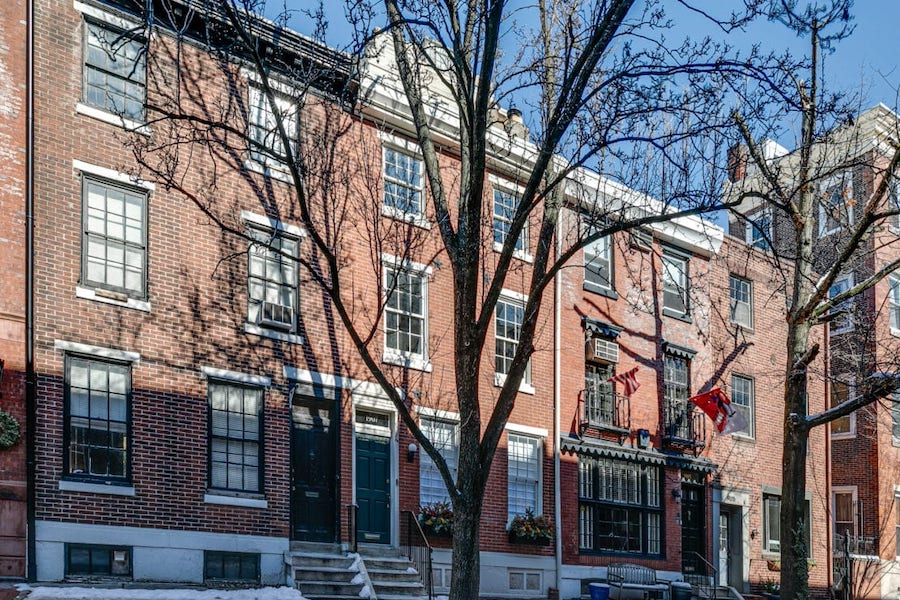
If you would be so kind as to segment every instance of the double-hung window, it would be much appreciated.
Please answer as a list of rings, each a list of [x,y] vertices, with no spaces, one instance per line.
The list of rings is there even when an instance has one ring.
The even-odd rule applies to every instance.
[[[687,317],[689,313],[689,282],[688,257],[682,254],[665,250],[662,256],[663,304],[664,314],[681,318]]]
[[[541,472],[541,438],[515,433],[508,433],[508,517],[510,521],[517,515],[524,515],[526,511],[530,510],[536,515],[541,514],[540,476]]]
[[[819,221],[819,236],[823,237],[836,232],[843,228],[850,226],[854,219],[853,187],[849,175],[844,175],[829,179],[822,184],[819,199],[818,217]]]
[[[279,116],[284,133],[292,148],[297,139],[298,123],[298,113],[297,104],[287,96],[273,91],[274,107],[260,87],[250,85],[249,121],[250,158],[258,163],[267,165],[284,170],[287,157],[287,148],[278,126]]]
[[[755,425],[754,414],[755,408],[754,387],[754,383],[753,379],[737,374],[732,374],[731,381],[731,405],[737,410],[741,412],[744,419],[748,426],[746,430],[740,432],[736,432],[736,435],[743,435],[751,438],[755,436]]]
[[[836,549],[843,549],[843,537],[848,535],[852,537],[857,535],[856,512],[856,490],[855,486],[845,486],[841,487],[835,487],[833,491],[833,500],[834,536]]]
[[[658,466],[605,457],[579,456],[579,550],[583,553],[625,553],[655,556],[661,555],[662,525],[662,515],[661,472]]]
[[[86,33],[84,66],[83,99],[85,103],[133,121],[145,121],[146,67],[145,58],[146,54],[144,41],[124,31],[89,21],[86,24]]]
[[[830,425],[833,438],[843,438],[855,436],[855,412],[838,418],[831,421]],[[833,380],[831,383],[831,406],[834,407],[850,399],[853,394],[854,387],[850,382],[839,380]]]
[[[730,321],[745,328],[753,328],[753,307],[752,282],[731,274],[729,282],[730,306]]]
[[[521,335],[521,329],[524,317],[524,308],[525,302],[524,298],[518,300],[508,296],[501,296],[496,305],[495,314],[495,380],[498,385],[502,384],[510,370],[516,353]],[[522,383],[527,385],[531,383],[530,361],[526,368]]]
[[[666,426],[668,436],[681,439],[692,439],[692,431],[691,418],[692,406],[689,402],[690,363],[688,359],[683,356],[670,353],[666,353],[665,357],[664,384],[664,391]]]
[[[890,314],[890,327],[892,331],[900,332],[900,276],[892,274],[889,278],[889,291],[888,302]]]
[[[509,237],[511,227],[520,202],[518,195],[495,187],[493,193],[493,233],[494,247],[499,250]],[[527,221],[515,243],[514,251],[520,256],[527,255],[528,247],[528,228]]]
[[[421,430],[444,459],[455,481],[458,460],[458,423],[427,418],[421,418],[420,423]],[[423,451],[420,458],[420,480],[419,505],[431,504],[437,502],[449,502],[450,498],[444,481],[431,457]]]
[[[214,489],[250,493],[260,493],[262,489],[262,426],[263,388],[220,382],[210,382],[208,387],[209,399],[209,432],[208,436],[209,452],[209,488]]]
[[[780,553],[781,549],[781,532],[780,525],[781,495],[776,493],[763,493],[763,552]],[[811,506],[808,497],[805,501],[805,541],[807,548],[811,550],[810,542],[811,536],[810,510]]]
[[[68,356],[66,360],[66,399],[65,424],[66,436],[65,473],[70,476],[125,482],[130,478],[131,376],[130,364],[103,361],[77,356]]]
[[[83,215],[82,282],[86,286],[103,289],[138,299],[146,299],[147,229],[147,193],[90,177],[84,176],[82,181]]]
[[[607,235],[587,244],[584,249],[584,281],[586,289],[603,292],[613,291],[613,246],[611,236]],[[593,233],[592,228],[589,228],[588,234]]]
[[[427,357],[427,320],[426,277],[424,273],[400,268],[387,268],[385,278],[385,361],[390,362],[402,361],[402,364],[416,368],[425,368]]]
[[[250,245],[248,255],[248,322],[264,328],[292,332],[296,331],[296,313],[298,306],[298,288],[297,265],[298,240],[279,230],[266,230],[252,227],[249,234],[255,241]]]
[[[421,216],[424,210],[422,188],[423,161],[418,157],[410,153],[399,150],[389,146],[385,146],[383,151],[384,169],[383,175],[384,195],[384,208],[391,214],[400,215]]]
[[[747,217],[746,234],[746,242],[752,246],[764,250],[769,250],[771,247],[772,233],[772,214],[767,210],[762,210]]]
[[[849,298],[832,307],[831,312],[837,314],[829,323],[831,334],[838,334],[853,330],[854,325],[853,320],[853,299]],[[852,273],[836,279],[830,288],[829,293],[829,298],[834,298],[846,292],[854,286]]]

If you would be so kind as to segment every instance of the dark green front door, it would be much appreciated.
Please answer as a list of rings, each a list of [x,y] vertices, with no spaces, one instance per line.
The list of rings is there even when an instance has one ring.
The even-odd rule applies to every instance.
[[[390,543],[390,525],[391,521],[390,488],[391,473],[390,462],[390,438],[357,433],[356,442],[356,495],[358,508],[358,540],[362,542],[379,543]]]
[[[706,515],[704,486],[683,482],[681,487],[682,499],[682,570],[684,574],[707,575],[706,562],[706,534],[705,527]]]

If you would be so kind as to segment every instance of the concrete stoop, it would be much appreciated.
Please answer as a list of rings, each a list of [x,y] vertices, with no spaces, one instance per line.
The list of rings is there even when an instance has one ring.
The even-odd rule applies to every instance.
[[[364,597],[373,600],[427,600],[427,593],[413,564],[395,548],[385,547],[361,547],[359,555],[343,552],[338,546],[321,544],[292,544],[292,550],[285,554],[288,584],[296,588],[309,600],[359,600]]]

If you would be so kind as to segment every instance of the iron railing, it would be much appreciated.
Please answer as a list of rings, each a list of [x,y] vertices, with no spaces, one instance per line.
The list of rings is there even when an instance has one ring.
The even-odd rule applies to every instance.
[[[583,389],[584,407],[584,419],[587,424],[594,427],[630,431],[631,423],[630,398],[610,391],[593,389]]]
[[[349,547],[351,552],[356,553],[358,550],[358,505],[352,504],[347,505],[347,518],[349,541]]]
[[[719,579],[718,570],[715,566],[702,555],[695,551],[689,551],[685,554],[694,555],[691,557],[685,557],[686,560],[694,563],[694,573],[684,573],[685,580],[695,586],[708,587],[706,597],[710,600],[717,600],[718,596]]]
[[[417,514],[411,511],[404,511],[406,518],[406,528],[405,535],[406,543],[404,548],[406,555],[415,566],[421,581],[427,592],[429,600],[434,600],[432,549],[419,522]]]
[[[665,404],[664,423],[665,439],[669,444],[700,448],[705,447],[706,429],[706,414],[693,409],[693,405],[686,402],[670,401]]]
[[[851,555],[874,556],[879,554],[879,538],[876,536],[863,536],[848,534],[836,534],[834,542],[834,549],[836,554],[845,553]]]

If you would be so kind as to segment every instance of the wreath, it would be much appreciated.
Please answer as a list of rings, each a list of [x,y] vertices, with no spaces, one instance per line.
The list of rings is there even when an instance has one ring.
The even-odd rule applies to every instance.
[[[15,445],[18,441],[20,436],[19,425],[18,421],[11,414],[0,409],[0,449],[8,449]]]

